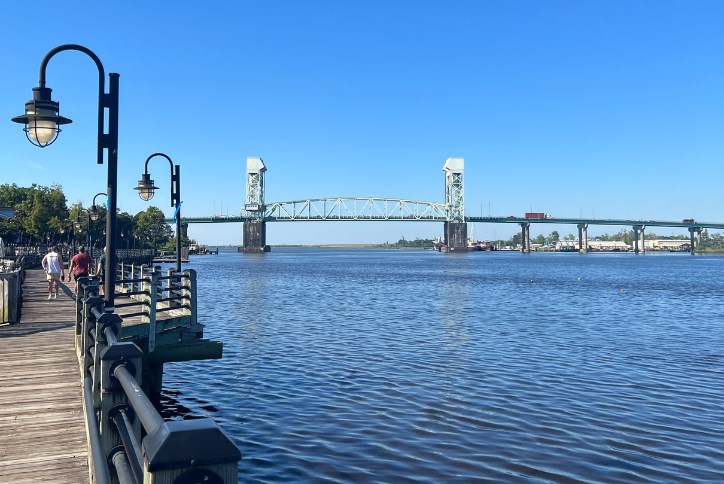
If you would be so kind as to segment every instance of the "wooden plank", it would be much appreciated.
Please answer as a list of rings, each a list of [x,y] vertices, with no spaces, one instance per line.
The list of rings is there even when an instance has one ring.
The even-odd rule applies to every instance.
[[[74,318],[75,304],[72,298],[72,287],[61,282],[61,293],[56,300],[47,300],[47,283],[41,270],[29,270],[23,286],[24,298],[22,317],[18,324],[0,327],[0,459],[0,482],[53,482],[88,483],[88,455],[84,417],[82,407],[82,389],[78,363],[74,348]]]

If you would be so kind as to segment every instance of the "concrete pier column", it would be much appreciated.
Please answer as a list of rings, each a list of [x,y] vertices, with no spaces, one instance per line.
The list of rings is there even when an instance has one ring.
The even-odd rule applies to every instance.
[[[530,223],[521,223],[521,253],[530,253]]]
[[[646,250],[645,239],[645,226],[641,226],[640,233],[640,241],[641,251],[643,254]]]
[[[644,225],[635,225],[631,228],[633,228],[634,235],[633,239],[634,245],[634,253],[638,254],[641,251],[639,246],[641,241],[641,250],[643,250],[643,235]]]
[[[690,251],[691,255],[695,255],[695,251],[699,244],[702,230],[701,227],[689,227],[688,229],[690,233]]]
[[[256,220],[252,221],[247,220],[247,221],[243,223],[243,253],[249,253],[270,252],[270,247],[266,243],[266,222]]]
[[[588,250],[588,243],[587,232],[588,224],[578,224],[577,226],[579,234],[579,253],[585,254]]]
[[[448,252],[468,252],[467,235],[467,224],[458,222],[444,222],[444,243],[448,248]]]

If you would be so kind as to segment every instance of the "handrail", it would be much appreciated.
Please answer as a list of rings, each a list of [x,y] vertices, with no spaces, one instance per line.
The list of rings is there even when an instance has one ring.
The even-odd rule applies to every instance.
[[[85,376],[83,380],[83,391],[85,415],[89,437],[89,448],[91,455],[90,463],[92,467],[92,473],[95,478],[95,482],[99,484],[111,484],[112,482],[105,458],[102,452],[100,433],[95,413],[93,412],[92,397],[92,378]]]
[[[135,413],[139,418],[144,428],[148,434],[152,433],[158,430],[165,422],[138,384],[134,376],[128,370],[124,364],[117,365],[113,372],[113,376],[119,381],[125,392],[129,402]]]
[[[209,482],[237,482],[239,450],[220,428],[210,419],[165,422],[143,390],[141,385],[144,354],[134,343],[120,341],[121,317],[115,313],[105,312],[103,299],[98,296],[98,280],[93,278],[79,278],[79,296],[77,302],[77,324],[76,341],[85,385],[84,394],[88,435],[92,463],[91,482],[105,484],[109,481],[104,473],[110,475],[106,462],[111,462],[115,478],[119,483],[183,482],[201,472]],[[195,297],[195,271],[188,272],[190,287],[182,290],[189,293],[179,299],[187,299],[190,303],[174,307],[162,307],[157,310],[189,309]],[[155,296],[161,289],[158,284],[158,271],[153,271],[147,285],[156,285],[145,292],[153,303],[150,313],[155,316]],[[141,428],[146,436],[141,440]],[[147,304],[145,299],[138,304]]]

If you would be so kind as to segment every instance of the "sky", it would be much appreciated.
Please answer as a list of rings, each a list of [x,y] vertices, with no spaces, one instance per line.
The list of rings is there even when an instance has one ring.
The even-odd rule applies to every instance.
[[[132,215],[149,207],[134,191],[148,155],[164,152],[181,166],[182,216],[239,215],[245,198],[245,158],[259,155],[267,166],[265,199],[268,203],[321,197],[389,197],[443,203],[445,159],[463,156],[465,209],[468,215],[519,216],[528,211],[546,212],[554,216],[723,222],[724,112],[724,2],[647,0],[598,2],[562,1],[259,1],[50,2],[42,0],[33,3],[9,2],[0,19],[0,114],[0,183],[61,185],[69,201],[89,206],[95,194],[106,190],[107,167],[95,164],[98,72],[91,59],[78,52],[60,52],[48,64],[47,81],[62,114],[72,119],[52,146],[39,150],[9,118],[20,115],[38,82],[39,62],[48,51],[61,44],[78,43],[97,53],[107,73],[120,73],[118,208]],[[267,224],[268,244],[381,243],[400,239],[433,238],[442,234],[442,223],[344,222]],[[207,245],[242,245],[242,224],[191,224],[188,235]],[[151,202],[172,217],[169,162],[157,157],[148,168],[159,189]],[[475,239],[507,239],[520,228],[515,225],[475,224]],[[557,229],[562,235],[578,232],[574,226],[533,225],[531,237]],[[630,227],[590,227],[589,236]],[[45,12],[36,28],[33,12]]]

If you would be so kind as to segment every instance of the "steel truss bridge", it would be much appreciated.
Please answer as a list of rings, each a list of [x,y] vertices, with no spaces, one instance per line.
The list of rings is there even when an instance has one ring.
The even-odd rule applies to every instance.
[[[343,198],[339,197],[276,202],[266,205],[263,213],[245,211],[237,216],[228,216],[182,217],[182,223],[240,223],[257,220],[278,222],[293,221],[396,221],[447,222],[445,203],[418,201],[405,199],[368,197]],[[693,221],[630,220],[624,219],[562,218],[527,219],[522,217],[488,217],[464,216],[467,223],[558,224],[575,224],[629,226],[635,225],[690,228],[694,227],[716,229],[724,229],[724,223],[717,223]],[[166,219],[166,223],[171,223],[173,219]]]
[[[321,198],[280,202],[276,202],[266,205],[262,214],[244,210],[240,216],[182,217],[182,223],[208,223],[241,222],[258,220],[267,221],[410,221],[443,222],[447,220],[445,203],[419,201],[391,198],[342,198]]]

